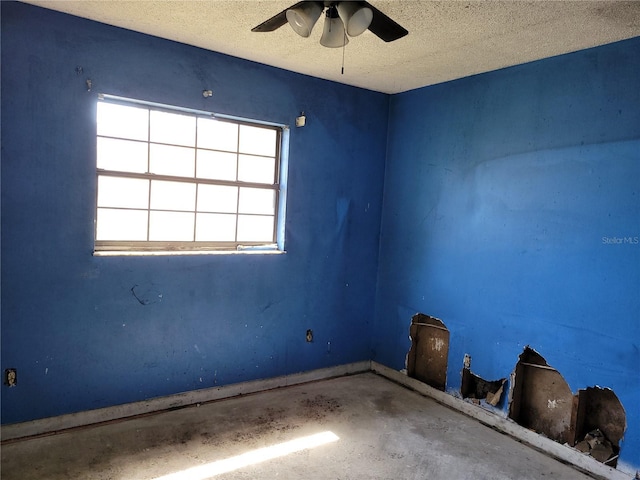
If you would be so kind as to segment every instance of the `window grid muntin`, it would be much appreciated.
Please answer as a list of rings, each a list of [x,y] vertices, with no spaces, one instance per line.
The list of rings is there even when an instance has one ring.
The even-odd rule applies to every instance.
[[[120,171],[96,168],[97,179],[101,176],[144,179],[149,181],[147,209],[147,241],[129,241],[97,240],[97,213],[99,209],[143,211],[139,208],[99,206],[97,202],[99,193],[96,187],[96,219],[94,233],[96,251],[143,251],[202,250],[237,249],[243,246],[275,246],[279,219],[280,186],[278,180],[280,176],[280,162],[282,134],[282,128],[248,121],[215,118],[216,121],[230,123],[236,127],[236,151],[198,147],[198,119],[210,119],[212,115],[190,111],[185,109],[158,106],[144,102],[100,98],[100,102],[118,104],[146,109],[147,117],[147,141],[143,140],[107,135],[95,135],[99,138],[133,141],[147,144],[147,173]],[[185,212],[185,210],[151,209],[151,180],[157,180],[195,184],[196,192],[193,216],[192,241],[150,241],[151,212]],[[195,117],[195,133],[194,146],[188,146],[162,142],[151,142],[151,110],[163,111]],[[193,149],[194,177],[155,174],[151,173],[151,145],[163,145]],[[235,216],[235,242],[220,241],[197,241],[197,221],[198,213],[207,214],[227,214]],[[229,153],[236,156],[236,181],[203,178],[198,178],[198,151]],[[235,213],[198,210],[198,189],[200,184],[238,187],[238,192]],[[275,131],[275,157],[240,152],[241,130],[243,125]],[[274,184],[252,182],[238,181],[239,155],[274,159]],[[274,199],[273,214],[251,213],[240,213],[240,191],[242,187],[272,190]],[[237,241],[239,219],[241,215],[271,218],[273,225],[270,241]]]
[[[239,158],[240,136],[240,128],[239,124],[236,128],[237,132],[236,139],[236,169],[235,176],[236,182],[238,181],[239,167]],[[239,212],[240,200],[240,192],[238,189],[238,194],[236,200],[236,211],[235,234],[235,238],[237,242],[238,236]]]

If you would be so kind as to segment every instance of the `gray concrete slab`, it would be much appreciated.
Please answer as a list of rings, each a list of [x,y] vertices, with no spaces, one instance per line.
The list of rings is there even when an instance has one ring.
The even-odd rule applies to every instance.
[[[178,480],[282,478],[287,479],[468,479],[481,480],[544,479],[577,480],[589,477],[478,422],[373,373],[365,373],[218,401],[203,405],[3,445],[1,453],[1,479],[6,480],[61,479],[112,480]]]

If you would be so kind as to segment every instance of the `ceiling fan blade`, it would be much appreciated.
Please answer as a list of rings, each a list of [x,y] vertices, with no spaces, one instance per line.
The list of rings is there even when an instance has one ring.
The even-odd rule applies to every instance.
[[[382,12],[369,3],[365,1],[364,4],[373,11],[373,18],[371,23],[368,28],[373,33],[385,42],[391,42],[407,35],[408,31]]]
[[[296,8],[306,2],[300,1],[272,17],[255,27],[250,30],[253,32],[270,32],[275,30],[287,23],[286,12],[290,9]]]

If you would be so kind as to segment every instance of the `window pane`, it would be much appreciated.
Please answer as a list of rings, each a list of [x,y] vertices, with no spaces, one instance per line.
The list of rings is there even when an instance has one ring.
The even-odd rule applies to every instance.
[[[143,173],[147,172],[147,166],[148,144],[144,142],[121,140],[97,137],[97,167],[101,169],[129,172]]]
[[[151,180],[151,208],[161,210],[178,210],[195,211],[195,201],[196,185],[191,183]]]
[[[236,216],[227,214],[219,214],[197,213],[196,236],[196,241],[227,241],[231,242],[235,241],[236,225]]]
[[[150,117],[151,126],[150,135],[150,141],[154,142],[190,146],[195,146],[195,138],[196,118],[193,116],[181,114],[156,111],[152,110]]]
[[[273,215],[275,212],[275,191],[270,189],[246,188],[240,188],[239,209],[239,213],[264,214],[269,214]]]
[[[236,181],[236,172],[237,154],[233,153],[219,152],[204,150],[197,150],[197,176],[200,178]]]
[[[165,212],[151,211],[150,214],[149,240],[154,241],[193,241],[194,237],[194,213],[172,212]]]
[[[150,173],[188,177],[194,177],[195,159],[195,150],[192,148],[179,147],[154,144],[150,144]]]
[[[258,155],[275,156],[276,152],[276,131],[272,129],[263,128],[244,125],[240,125],[240,133],[239,152]]]
[[[98,208],[97,213],[97,225],[96,240],[107,241],[145,241],[147,236],[147,210],[123,210]]]
[[[274,243],[274,230],[280,224],[275,207],[278,201],[279,129],[272,126],[217,118],[183,108],[156,107],[143,103],[105,96],[97,101],[97,157],[96,251],[107,251],[112,244],[115,250],[135,250],[172,249],[173,242],[179,242],[179,248],[202,248],[201,241],[233,249],[237,243]]]
[[[97,202],[99,207],[148,208],[149,192],[149,181],[141,179],[120,178],[100,175],[98,178],[98,198]]]
[[[272,184],[274,183],[275,173],[275,159],[272,157],[263,157],[240,155],[239,157],[238,180],[242,181],[259,183]]]
[[[200,117],[198,120],[198,147],[216,150],[232,151],[233,152],[237,151],[238,129],[238,125],[233,123]]]
[[[274,217],[268,216],[238,215],[238,241],[266,242],[270,242],[274,241],[273,237],[274,231]]]
[[[237,213],[238,187],[228,186],[223,186],[200,184],[198,187],[198,195],[197,210],[202,212]]]
[[[139,107],[127,106],[102,102],[98,102],[97,107],[97,135],[108,136],[139,140],[148,140],[148,109]]]

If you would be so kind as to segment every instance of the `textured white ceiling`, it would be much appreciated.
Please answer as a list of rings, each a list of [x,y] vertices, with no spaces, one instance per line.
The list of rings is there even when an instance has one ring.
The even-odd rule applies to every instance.
[[[462,1],[370,0],[371,4],[410,31],[408,36],[387,44],[368,31],[350,41],[344,51],[345,74],[341,74],[343,50],[322,47],[319,42],[322,31],[322,18],[308,38],[299,37],[287,24],[272,33],[252,33],[250,29],[290,6],[297,0],[193,0],[189,1],[167,0],[28,0],[29,3],[137,31],[301,73],[386,93],[395,93],[633,37],[640,36],[640,1],[590,0],[533,1],[503,0]]]

